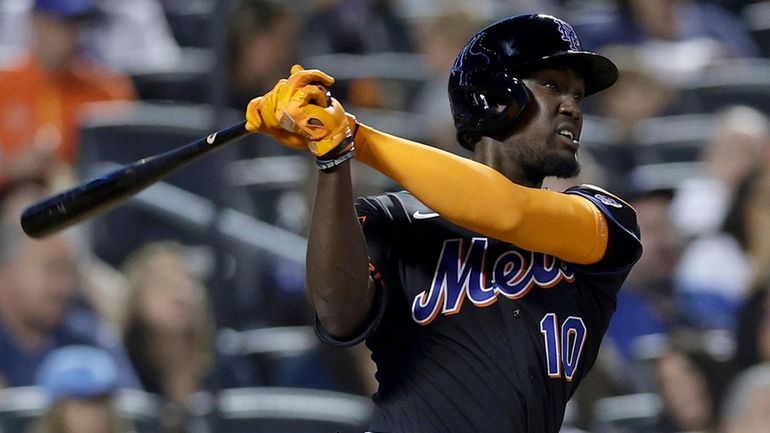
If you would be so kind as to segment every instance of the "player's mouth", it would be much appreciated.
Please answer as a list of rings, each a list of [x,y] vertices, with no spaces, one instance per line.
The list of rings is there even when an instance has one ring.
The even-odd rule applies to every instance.
[[[568,126],[561,126],[557,131],[557,137],[563,142],[570,148],[574,151],[577,152],[580,146],[579,137],[576,128]]]

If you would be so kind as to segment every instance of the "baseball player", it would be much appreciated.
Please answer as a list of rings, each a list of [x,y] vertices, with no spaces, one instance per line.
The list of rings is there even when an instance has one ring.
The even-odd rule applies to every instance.
[[[308,296],[317,314],[316,329],[320,338],[331,345],[348,346],[365,341],[377,366],[376,412],[370,428],[374,432],[432,433],[461,432],[559,432],[567,402],[592,365],[615,307],[616,293],[641,252],[635,213],[623,200],[599,188],[585,185],[558,192],[541,189],[545,176],[571,177],[577,174],[582,99],[614,84],[618,69],[607,58],[583,50],[570,24],[547,15],[527,15],[504,19],[481,30],[461,50],[451,71],[448,90],[459,142],[474,152],[474,161],[384,133],[360,123],[314,84],[330,87],[334,80],[323,72],[295,67],[291,77],[248,105],[248,128],[273,135],[289,147],[308,148],[317,156],[320,171],[309,237],[307,268]],[[354,157],[394,179],[407,190],[353,200],[349,160]]]

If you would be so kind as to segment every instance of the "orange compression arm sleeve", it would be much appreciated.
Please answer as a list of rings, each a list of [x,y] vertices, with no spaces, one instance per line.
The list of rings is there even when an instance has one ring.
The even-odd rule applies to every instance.
[[[598,262],[606,252],[608,232],[606,221],[601,212],[587,200],[578,196],[527,187],[513,183],[499,172],[483,164],[428,146],[394,136],[360,125],[356,134],[357,159],[386,175],[411,192],[425,204],[451,222],[484,235],[508,242],[528,250],[550,254],[572,263],[589,264]]]

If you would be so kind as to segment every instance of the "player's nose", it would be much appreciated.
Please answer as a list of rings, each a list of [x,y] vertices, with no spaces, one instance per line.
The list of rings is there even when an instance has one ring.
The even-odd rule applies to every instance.
[[[559,113],[568,117],[575,120],[578,120],[582,118],[582,110],[580,104],[580,100],[574,96],[569,95],[565,95],[562,99],[559,108]]]

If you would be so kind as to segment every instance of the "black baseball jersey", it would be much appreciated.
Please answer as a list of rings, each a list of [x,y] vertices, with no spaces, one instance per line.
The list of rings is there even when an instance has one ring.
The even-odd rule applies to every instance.
[[[404,433],[442,433],[453,432],[558,433],[567,401],[595,361],[600,344],[616,306],[616,293],[641,252],[635,211],[620,199],[598,188],[586,185],[569,189],[564,193],[585,196],[601,210],[609,225],[609,242],[605,256],[597,265],[581,266],[476,234],[444,220],[406,191],[358,199],[356,207],[368,244],[372,274],[377,284],[377,295],[367,324],[354,339],[339,342],[325,333],[317,321],[318,335],[330,344],[349,345],[365,340],[377,365],[378,391],[374,397],[376,412],[370,429],[375,432]]]

